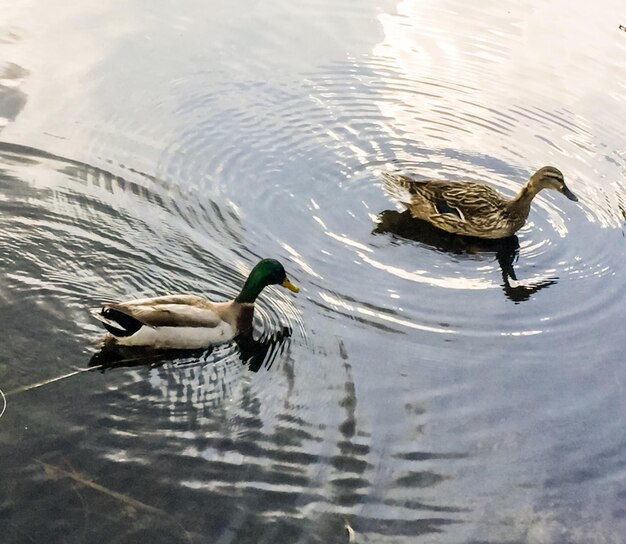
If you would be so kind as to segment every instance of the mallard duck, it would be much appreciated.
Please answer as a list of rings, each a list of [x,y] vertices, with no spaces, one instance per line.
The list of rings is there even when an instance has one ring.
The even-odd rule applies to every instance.
[[[524,225],[529,214],[531,201],[538,192],[546,188],[557,190],[573,201],[578,200],[565,184],[563,174],[555,167],[545,166],[534,173],[513,199],[506,199],[488,185],[471,182],[456,182],[441,180],[414,180],[406,176],[383,172],[383,188],[393,198],[405,206],[413,217],[424,220],[445,231],[456,234],[483,238],[496,239],[511,236]]]
[[[296,293],[300,290],[287,277],[283,266],[275,259],[263,259],[252,269],[239,294],[234,300],[226,302],[211,302],[202,296],[186,294],[164,296],[133,300],[127,302],[106,304],[100,308],[93,310],[93,314],[104,326],[110,334],[106,340],[119,344],[130,346],[147,346],[155,348],[196,349],[231,340],[241,334],[250,332],[252,328],[255,301],[263,289],[269,285],[280,285]]]

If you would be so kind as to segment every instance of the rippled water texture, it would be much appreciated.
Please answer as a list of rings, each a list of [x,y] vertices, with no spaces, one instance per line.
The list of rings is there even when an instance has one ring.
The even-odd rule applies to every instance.
[[[626,533],[624,320],[625,294],[626,149],[623,118],[626,101],[626,23],[621,3],[424,1],[184,3],[150,2],[53,4],[0,1],[0,385],[0,542],[311,543],[622,543]],[[234,296],[257,259],[267,255],[281,260],[301,293],[268,288],[259,299],[254,338],[196,352],[102,351],[98,346],[102,331],[88,311],[103,300],[195,291],[220,301]],[[547,190],[536,197],[526,226],[505,243],[480,243],[445,235],[411,219],[382,193],[380,171],[390,170],[414,176],[484,181],[512,196],[534,170],[547,163],[561,168],[578,204]]]

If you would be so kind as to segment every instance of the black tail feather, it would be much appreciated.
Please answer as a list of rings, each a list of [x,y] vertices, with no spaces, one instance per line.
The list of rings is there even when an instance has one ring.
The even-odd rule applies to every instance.
[[[116,327],[106,322],[102,322],[105,329],[113,335],[119,337],[126,337],[134,334],[144,325],[140,321],[120,311],[113,308],[108,308],[104,307],[101,312],[101,315],[109,321],[114,322],[120,326]]]

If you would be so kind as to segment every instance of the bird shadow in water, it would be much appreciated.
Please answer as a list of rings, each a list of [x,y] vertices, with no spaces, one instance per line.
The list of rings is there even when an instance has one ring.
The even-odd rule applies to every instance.
[[[523,283],[518,280],[513,266],[519,257],[519,240],[517,236],[494,240],[463,236],[450,233],[437,228],[425,221],[411,217],[409,211],[386,210],[377,215],[377,227],[373,230],[373,234],[390,234],[397,237],[414,241],[433,247],[439,251],[458,254],[494,253],[500,267],[503,281],[502,287],[506,297],[516,303],[526,301],[535,293],[556,283],[559,278],[550,278],[529,283]]]
[[[158,349],[146,347],[128,346],[123,346],[116,343],[105,341],[98,352],[90,358],[88,367],[101,367],[102,372],[116,368],[125,368],[137,366],[144,366],[157,367],[175,361],[178,365],[212,361],[214,352],[221,346],[211,346],[206,348],[193,350],[175,349]],[[263,337],[257,340],[251,334],[241,335],[234,339],[239,351],[237,355],[243,364],[248,366],[248,371],[257,372],[263,366],[269,370],[277,356],[284,348],[287,340],[291,335],[291,330],[288,326],[274,333],[268,337]],[[214,361],[220,360],[220,357],[215,357]]]

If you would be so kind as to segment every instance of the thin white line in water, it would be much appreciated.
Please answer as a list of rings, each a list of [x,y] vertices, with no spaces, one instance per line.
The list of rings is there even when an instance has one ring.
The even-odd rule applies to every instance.
[[[3,407],[1,412],[0,413],[0,418],[3,416],[6,410],[7,406],[7,401],[5,396],[2,390],[0,388],[0,394],[2,397],[3,403]]]
[[[89,372],[98,369],[102,367],[102,365],[92,367],[80,369],[75,371],[40,382],[19,387],[18,388],[8,392],[7,395],[13,395],[13,394],[27,391],[44,386],[85,372]]]

